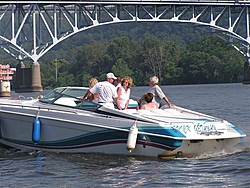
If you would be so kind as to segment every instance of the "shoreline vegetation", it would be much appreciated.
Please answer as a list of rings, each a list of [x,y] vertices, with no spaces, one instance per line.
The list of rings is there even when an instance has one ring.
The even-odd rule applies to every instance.
[[[59,59],[52,61],[45,61],[41,63],[41,75],[44,88],[49,89],[58,86],[68,85],[87,86],[90,78],[94,77],[99,80],[103,80],[106,72],[111,72],[122,77],[129,76],[134,80],[134,86],[141,86],[148,85],[148,77],[155,75],[159,78],[161,85],[205,84],[222,83],[232,83],[239,82],[243,76],[244,57],[227,44],[212,36],[207,37],[200,42],[192,43],[188,45],[185,51],[181,51],[180,46],[176,43],[167,38],[159,39],[153,36],[148,36],[145,40],[136,42],[125,37],[117,38],[107,42],[98,41],[94,41],[90,44],[83,45],[79,50],[72,49],[71,54],[77,54],[72,57],[72,61],[68,62],[64,59]],[[55,78],[55,71],[57,71],[57,78]],[[56,65],[57,70],[54,69]]]
[[[87,31],[66,40],[56,46],[39,61],[41,70],[41,77],[43,89],[52,89],[56,87],[68,85],[71,86],[88,86],[88,80],[93,77],[103,81],[106,72],[111,72],[122,77],[129,76],[134,80],[134,86],[143,86],[148,85],[148,78],[153,75],[158,76],[160,85],[206,84],[221,83],[232,83],[241,82],[244,72],[244,66],[245,58],[237,51],[226,42],[214,36],[191,27],[183,27],[169,24],[131,24],[125,29],[124,25],[106,27],[102,27]],[[4,63],[10,64],[14,68],[18,62],[5,58],[0,53],[0,58],[4,59]],[[32,62],[24,62],[27,68]]]

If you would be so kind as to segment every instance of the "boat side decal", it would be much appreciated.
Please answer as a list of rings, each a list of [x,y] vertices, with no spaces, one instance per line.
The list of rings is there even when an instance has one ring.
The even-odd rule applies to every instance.
[[[186,136],[184,135],[178,130],[172,127],[168,126],[165,127],[161,126],[156,127],[156,126],[142,126],[138,127],[139,131],[143,132],[152,133],[156,134],[169,136],[173,137],[186,138]]]
[[[11,143],[19,145],[27,146],[35,148],[58,149],[63,149],[61,150],[68,149],[74,149],[94,147],[116,144],[127,143],[127,132],[117,131],[106,131],[104,134],[104,131],[103,131],[93,134],[89,134],[81,135],[76,137],[63,140],[51,141],[50,142],[46,141],[42,141],[42,138],[38,143],[34,145],[34,143],[30,141],[16,140],[12,139],[2,138],[4,140]],[[167,150],[173,150],[181,145],[182,141],[173,139],[165,138],[154,136],[142,135],[138,135],[137,144],[142,145],[146,145],[157,148]]]

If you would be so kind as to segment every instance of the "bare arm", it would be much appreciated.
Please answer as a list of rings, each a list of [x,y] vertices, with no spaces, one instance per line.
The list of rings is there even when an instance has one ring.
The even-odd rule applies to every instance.
[[[115,99],[117,100],[115,101],[119,110],[123,110],[122,109],[120,105],[120,98],[121,94],[121,90],[120,86],[117,90],[117,95],[119,96]]]
[[[88,89],[87,93],[82,97],[81,96],[80,100],[84,100],[89,98],[92,94],[89,89]]]
[[[141,101],[145,99],[145,93],[137,102],[140,107]]]
[[[140,109],[141,108],[140,104],[141,106],[141,101],[145,99],[145,94],[137,101],[138,105],[136,108],[136,110]]]
[[[118,98],[118,97],[112,99],[114,100],[114,101],[117,106]]]
[[[170,103],[167,97],[166,96],[163,98],[166,103],[167,103],[169,107],[174,106],[174,104]]]

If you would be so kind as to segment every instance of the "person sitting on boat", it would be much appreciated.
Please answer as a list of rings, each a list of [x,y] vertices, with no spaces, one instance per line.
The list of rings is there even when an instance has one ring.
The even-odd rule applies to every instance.
[[[83,99],[87,99],[92,102],[98,102],[98,94],[97,93],[91,94],[87,97],[88,91],[83,98]],[[91,78],[89,81],[89,89],[90,89],[95,85],[99,82],[98,81],[96,78]]]
[[[90,94],[98,93],[98,103],[106,107],[110,108],[114,108],[114,103],[112,102],[117,102],[117,94],[116,87],[112,84],[113,82],[116,78],[113,73],[107,73],[106,76],[106,81],[99,82],[90,89],[88,91],[86,95],[87,98]]]
[[[127,109],[129,103],[130,95],[130,89],[132,86],[132,78],[131,78],[127,76],[123,78],[121,82],[121,87],[118,87],[117,92],[118,96],[116,105],[119,110],[122,110]]]
[[[147,92],[147,93],[151,93],[155,96],[154,97],[152,101],[152,102],[156,104],[158,108],[162,106],[160,106],[161,99],[162,99],[167,103],[169,107],[174,106],[174,104],[170,103],[170,102],[166,96],[163,92],[161,88],[159,87],[158,83],[159,79],[155,76],[152,76],[151,78],[150,76],[149,83],[150,86]],[[137,101],[139,106],[140,106],[142,100],[145,100],[145,94]]]
[[[155,96],[151,93],[146,93],[144,97],[144,99],[146,102],[146,104],[144,104],[139,108],[141,109],[148,110],[157,109],[158,108],[157,105],[152,102],[152,101],[154,97]]]

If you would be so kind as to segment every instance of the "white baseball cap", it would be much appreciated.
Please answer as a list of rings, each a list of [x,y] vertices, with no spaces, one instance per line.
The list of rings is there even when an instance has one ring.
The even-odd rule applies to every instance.
[[[117,79],[117,77],[115,77],[113,73],[107,73],[106,76],[108,79]]]

